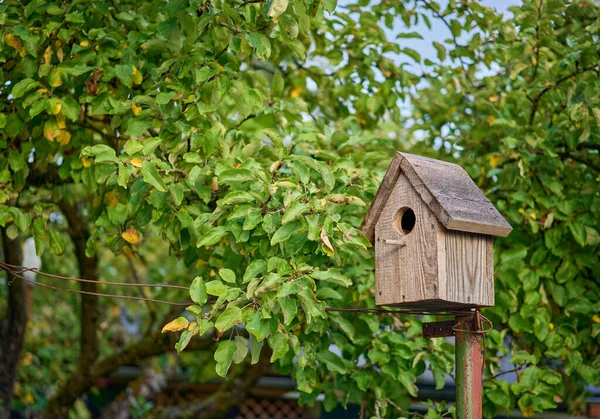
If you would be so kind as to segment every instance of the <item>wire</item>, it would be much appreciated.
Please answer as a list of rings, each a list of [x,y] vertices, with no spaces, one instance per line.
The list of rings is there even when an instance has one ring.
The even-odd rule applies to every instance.
[[[101,293],[57,287],[28,279],[16,272],[2,267],[5,270],[16,278],[18,278],[32,285],[46,288],[54,290],[73,293],[115,298],[118,299],[123,299],[145,301],[176,306],[186,306],[193,305],[193,302],[189,302],[179,303],[163,300],[141,297],[130,296],[110,294]]]
[[[178,303],[162,300],[140,297],[110,294],[100,293],[57,287],[30,280],[20,275],[24,272],[31,272],[52,278],[81,282],[130,287],[158,287],[189,290],[188,287],[175,285],[163,284],[145,284],[141,283],[137,284],[117,282],[98,281],[80,278],[69,277],[43,272],[35,268],[28,268],[23,266],[8,264],[4,262],[0,262],[0,269],[4,270],[16,278],[19,278],[28,283],[55,290],[74,293],[134,300],[146,301],[179,306],[189,306],[194,302]],[[477,327],[475,330],[458,329],[457,324],[451,329],[456,332],[472,333],[477,334],[485,334],[493,330],[493,324],[489,319],[482,315],[478,309],[466,309],[448,310],[446,309],[434,310],[396,309],[376,308],[344,308],[326,307],[324,311],[331,312],[370,313],[404,314],[421,315],[437,315],[462,316],[475,314]],[[483,323],[488,324],[488,329],[483,329]]]
[[[14,269],[20,270],[20,273],[27,272],[32,272],[40,275],[58,279],[92,283],[107,285],[112,285],[130,287],[157,287],[188,290],[188,287],[175,285],[165,284],[131,283],[99,281],[80,278],[73,277],[69,277],[43,272],[35,268],[29,268],[22,266],[8,264],[4,262],[0,262],[0,269],[6,270],[8,272],[15,273]]]

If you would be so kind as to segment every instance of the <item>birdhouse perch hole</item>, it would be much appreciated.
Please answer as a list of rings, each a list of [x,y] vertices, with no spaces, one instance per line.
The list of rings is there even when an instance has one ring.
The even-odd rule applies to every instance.
[[[407,235],[412,231],[415,226],[416,222],[416,217],[414,212],[411,208],[407,207],[401,207],[396,213],[394,217],[394,226],[397,232],[402,235]]]

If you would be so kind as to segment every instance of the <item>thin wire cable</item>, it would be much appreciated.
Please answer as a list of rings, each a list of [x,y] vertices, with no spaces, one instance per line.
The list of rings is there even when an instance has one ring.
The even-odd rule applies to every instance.
[[[71,280],[79,282],[85,282],[106,285],[110,285],[130,287],[157,287],[188,290],[188,287],[168,284],[154,284],[142,283],[138,284],[132,283],[115,282],[107,281],[98,281],[74,277],[69,277],[43,272],[36,268],[29,268],[22,266],[8,264],[4,262],[0,262],[0,269],[6,270],[8,272],[14,272],[14,269],[20,270],[20,273],[27,272],[31,272],[47,277],[65,280]]]
[[[57,287],[30,280],[19,274],[25,272],[32,272],[40,275],[58,279],[99,284],[132,287],[157,287],[188,290],[188,287],[175,285],[163,284],[137,284],[117,282],[96,281],[82,278],[70,277],[43,272],[36,268],[28,268],[24,266],[8,264],[4,262],[0,262],[0,269],[33,285],[38,285],[50,289],[67,292],[125,299],[146,301],[172,305],[183,306],[194,304],[193,302],[185,303],[178,303],[162,300],[140,297],[90,292]],[[445,309],[424,311],[411,309],[357,308],[344,308],[326,307],[325,311],[329,312],[376,313],[402,314],[423,315],[447,315],[451,316],[462,315],[476,314],[477,318],[478,330],[468,330],[458,329],[456,324],[453,328],[453,331],[458,332],[484,334],[493,330],[493,324],[489,319],[482,315],[478,309],[465,309],[449,310]],[[483,329],[483,323],[487,323],[490,327]]]
[[[178,303],[169,301],[149,298],[141,297],[130,296],[110,294],[100,293],[57,287],[35,281],[30,280],[24,277],[13,271],[6,270],[16,278],[18,278],[32,285],[47,288],[54,290],[73,293],[78,294],[82,294],[121,299],[136,300],[141,301],[145,301],[176,306],[189,306],[195,304],[192,302]]]

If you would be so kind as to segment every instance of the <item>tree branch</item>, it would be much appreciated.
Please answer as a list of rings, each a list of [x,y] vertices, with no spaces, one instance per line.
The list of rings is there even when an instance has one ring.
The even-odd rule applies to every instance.
[[[578,69],[572,73],[559,79],[553,84],[545,87],[538,95],[533,98],[532,103],[532,108],[529,119],[529,125],[532,126],[538,109],[539,103],[542,97],[549,91],[557,87],[562,83],[581,74],[595,69],[598,67],[596,63],[593,65],[589,66]]]

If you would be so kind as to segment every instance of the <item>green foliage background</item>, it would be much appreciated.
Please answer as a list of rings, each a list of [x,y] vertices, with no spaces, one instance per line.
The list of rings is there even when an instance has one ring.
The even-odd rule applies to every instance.
[[[429,368],[439,389],[453,368],[453,347],[444,340],[420,337],[420,319],[403,316],[325,312],[325,307],[374,307],[373,253],[358,228],[395,149],[459,162],[515,228],[512,234],[496,244],[496,307],[484,310],[496,329],[487,335],[484,411],[488,418],[517,406],[528,416],[566,402],[573,413],[583,410],[585,384],[600,385],[599,197],[599,8],[592,0],[527,0],[507,18],[473,1],[450,1],[443,7],[430,0],[335,4],[335,0],[207,1],[4,1],[0,6],[1,61],[0,116],[0,223],[11,238],[33,236],[46,270],[76,275],[73,250],[60,209],[63,201],[81,209],[91,230],[85,253],[102,261],[101,278],[108,280],[128,271],[127,258],[134,258],[148,281],[191,286],[191,315],[171,327],[184,328],[177,350],[207,333],[224,334],[213,350],[217,374],[225,376],[233,363],[244,367],[270,346],[277,371],[294,376],[305,403],[324,393],[326,410],[350,402],[362,404],[370,417],[397,417],[417,391],[414,380]],[[39,361],[44,355],[34,342],[53,315],[46,306],[57,298],[38,289],[25,349]],[[418,22],[448,28],[447,42],[435,44],[439,60],[422,59],[412,44]],[[56,382],[69,368],[49,373],[50,381],[33,383],[26,364],[22,369],[17,405],[32,404],[24,397]],[[512,386],[500,375],[499,360],[508,354],[520,375]],[[145,296],[181,301],[184,294],[152,289]],[[103,355],[116,350],[108,331],[101,332]],[[248,334],[231,337],[230,328],[241,323]],[[156,316],[140,304],[133,309],[143,318]],[[399,103],[410,104],[410,115],[400,114]],[[400,33],[394,40],[386,27]],[[328,350],[335,343],[342,355]],[[438,417],[437,406],[426,417]],[[76,298],[60,300],[74,306]]]

